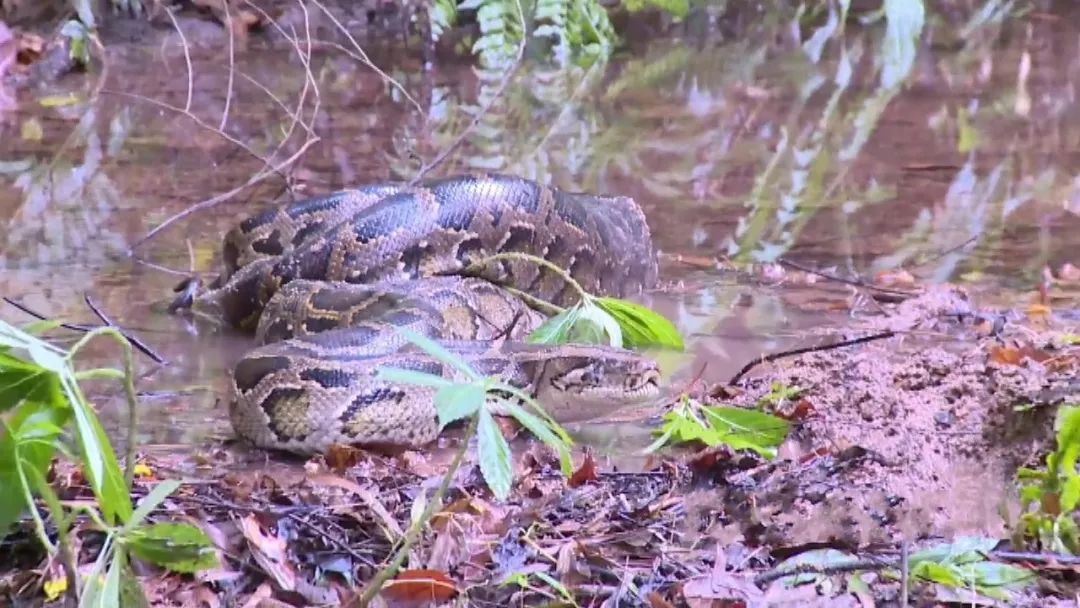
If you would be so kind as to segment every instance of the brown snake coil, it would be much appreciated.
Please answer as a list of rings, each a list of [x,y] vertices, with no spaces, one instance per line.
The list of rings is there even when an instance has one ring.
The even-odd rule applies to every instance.
[[[570,193],[513,176],[486,174],[434,179],[411,188],[396,184],[377,184],[266,210],[245,220],[227,233],[223,249],[225,270],[194,308],[220,314],[232,325],[255,333],[260,344],[237,363],[233,375],[230,417],[237,434],[259,446],[306,454],[322,451],[334,443],[418,446],[433,440],[440,430],[431,388],[391,383],[376,376],[380,365],[422,371],[451,379],[461,379],[460,372],[408,344],[395,328],[407,327],[434,339],[482,374],[492,375],[532,394],[560,423],[591,418],[623,405],[652,401],[660,395],[658,369],[652,360],[622,349],[588,345],[541,346],[522,342],[545,318],[516,294],[571,306],[579,296],[557,273],[526,260],[504,259],[480,264],[492,255],[518,252],[543,258],[564,269],[591,294],[625,297],[656,285],[657,261],[642,210],[629,198]]]

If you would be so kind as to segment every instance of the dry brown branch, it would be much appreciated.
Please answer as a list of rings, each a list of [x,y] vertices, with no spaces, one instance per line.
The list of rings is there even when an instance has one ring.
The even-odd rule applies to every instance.
[[[840,342],[783,351],[761,356],[749,362],[728,381],[727,385],[734,385],[757,365],[778,360],[782,358],[787,358],[809,353],[826,351],[889,338],[895,336],[896,332],[890,330]]]
[[[419,182],[425,175],[444,161],[455,149],[461,145],[466,138],[476,126],[484,115],[488,112],[497,100],[501,98],[521,63],[523,59],[528,33],[523,10],[520,0],[516,0],[520,25],[522,30],[522,38],[513,62],[507,69],[494,93],[466,126],[447,147],[442,150],[433,160],[421,166],[416,175],[409,183],[410,186]]]
[[[412,104],[418,113],[423,114],[423,110],[419,104],[403,86],[397,81],[388,75],[372,62],[366,53],[345,26],[318,0],[310,0],[317,6],[333,21],[335,25],[346,37],[357,51],[359,57],[350,53],[351,56],[357,57],[359,61],[374,71],[383,79],[399,90],[404,97]]]

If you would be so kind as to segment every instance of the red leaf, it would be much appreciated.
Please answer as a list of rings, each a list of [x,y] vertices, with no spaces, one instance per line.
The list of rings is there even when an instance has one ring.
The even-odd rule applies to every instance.
[[[438,570],[417,569],[401,571],[395,579],[387,582],[380,592],[391,600],[403,602],[445,602],[456,596],[458,591],[454,582],[444,573]]]
[[[586,483],[597,479],[596,463],[591,450],[586,450],[584,460],[581,465],[572,475],[568,483],[571,488],[576,488]]]

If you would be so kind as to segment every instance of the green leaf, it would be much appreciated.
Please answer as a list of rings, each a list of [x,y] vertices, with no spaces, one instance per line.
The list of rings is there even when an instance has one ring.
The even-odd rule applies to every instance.
[[[627,348],[638,348],[657,347],[684,350],[685,346],[682,338],[675,326],[669,320],[648,308],[631,302],[614,298],[602,297],[596,299],[596,304],[616,320],[623,331],[623,345]]]
[[[607,342],[610,346],[618,348],[623,346],[623,332],[617,320],[602,308],[587,300],[583,303],[580,318],[582,322],[590,322],[600,329],[602,334],[593,339],[591,335],[589,339],[599,343]],[[608,336],[607,341],[603,340],[603,334]]]
[[[201,529],[189,524],[165,522],[135,529],[124,541],[134,556],[179,573],[192,573],[216,567],[218,562],[212,542]]]
[[[75,378],[80,381],[91,380],[123,380],[125,377],[125,373],[119,370],[108,368],[97,368],[99,369],[83,370],[75,373]]]
[[[146,517],[171,494],[182,484],[176,480],[164,480],[156,485],[140,502],[127,523],[124,528],[129,532],[141,524]]]
[[[84,400],[81,391],[73,377],[63,377],[62,382],[73,410],[76,424],[76,434],[87,479],[94,491],[106,523],[114,525],[128,521],[132,514],[133,506],[123,476],[112,447],[96,414]]]
[[[793,574],[782,578],[788,587],[809,583],[825,576],[820,574],[812,573],[797,573],[799,567],[812,566],[816,568],[822,568],[835,567],[855,561],[858,557],[835,549],[818,549],[804,552],[787,559],[776,565],[775,570],[781,572],[791,569]]]
[[[980,587],[1018,587],[1034,581],[1037,577],[1033,571],[1011,565],[989,561],[985,561],[971,565],[974,582]]]
[[[440,430],[455,421],[474,415],[483,405],[486,399],[486,392],[483,386],[475,384],[456,384],[439,389],[433,398],[440,424]]]
[[[775,455],[774,449],[780,446],[786,438],[789,430],[789,423],[781,418],[750,409],[731,407],[707,407],[702,409],[713,428],[721,437],[721,441],[737,449],[745,448],[752,449],[764,455],[768,454]]]
[[[560,458],[560,467],[564,476],[570,476],[573,471],[572,461],[569,449],[570,443],[564,432],[564,437],[557,436],[550,426],[537,416],[527,411],[519,405],[509,400],[503,400],[503,405],[508,413],[539,439],[558,453]]]
[[[428,373],[405,369],[390,367],[381,367],[377,369],[376,377],[385,381],[411,384],[439,389],[455,386],[455,383],[448,379]]]
[[[942,563],[960,564],[986,560],[985,555],[994,549],[998,543],[997,539],[983,537],[961,536],[951,542],[938,545],[910,554],[909,563],[913,564],[925,561]]]
[[[35,364],[20,360],[5,353],[0,353],[0,412],[6,411],[26,400],[57,406],[64,406],[66,402],[60,384],[58,375]]]
[[[39,476],[43,478],[55,452],[55,442],[43,441],[42,430],[47,427],[62,428],[69,417],[69,409],[28,401],[13,410],[6,420],[0,420],[0,487],[6,491],[0,492],[0,539],[7,535],[11,527],[27,507],[18,468],[20,464],[29,477]],[[32,440],[24,441],[24,434],[32,434]]]
[[[546,320],[527,337],[526,342],[540,344],[561,344],[567,342],[570,329],[576,322],[580,313],[580,307],[574,306]]]
[[[108,569],[104,577],[92,574],[87,582],[86,592],[80,603],[80,607],[85,606],[95,608],[116,608],[120,606],[121,571],[125,566],[125,561],[122,552],[113,553],[113,558],[109,564]]]
[[[689,9],[689,0],[624,0],[624,5],[629,12],[636,12],[642,10],[647,6],[651,6],[667,12],[678,19],[684,19],[688,15]]]
[[[403,327],[397,327],[396,330],[410,342],[414,344],[438,360],[459,370],[467,377],[475,381],[480,380],[480,376],[466,364],[462,361],[461,357],[450,352],[444,347],[433,340],[414,331]]]
[[[511,490],[512,474],[512,464],[509,446],[500,431],[492,415],[486,408],[482,408],[479,413],[478,432],[478,443],[479,461],[481,472],[487,484],[497,499],[501,501],[507,498]]]
[[[36,336],[61,326],[63,322],[56,320],[36,320],[22,326],[20,329],[28,334]]]

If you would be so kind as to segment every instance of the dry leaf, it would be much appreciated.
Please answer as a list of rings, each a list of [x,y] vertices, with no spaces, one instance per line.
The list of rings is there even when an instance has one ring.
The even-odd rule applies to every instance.
[[[249,545],[252,555],[265,572],[273,578],[281,588],[287,591],[296,591],[297,575],[287,560],[287,543],[282,539],[268,535],[253,514],[240,519],[240,528]]]
[[[383,595],[392,600],[404,602],[445,602],[456,596],[458,591],[454,582],[444,573],[437,570],[417,569],[402,571],[392,580],[387,582],[381,590]]]
[[[307,479],[314,484],[342,489],[357,495],[379,519],[384,528],[388,529],[393,536],[389,541],[394,542],[405,534],[397,521],[373,492],[352,481],[336,475],[326,473],[311,476]]]
[[[674,608],[674,605],[669,602],[658,593],[654,591],[651,591],[646,594],[646,599],[650,607],[651,608]]]
[[[591,450],[586,449],[584,459],[580,467],[573,473],[568,482],[570,488],[575,488],[584,484],[597,479],[596,463]]]
[[[1063,281],[1076,282],[1080,282],[1080,268],[1070,263],[1064,263],[1059,271],[1059,279]]]
[[[874,284],[879,287],[896,288],[914,287],[916,283],[915,277],[907,271],[902,269],[878,272],[874,278]]]
[[[263,600],[268,600],[272,598],[272,587],[267,583],[262,583],[248,599],[243,606],[243,608],[257,608]]]
[[[336,473],[340,474],[351,468],[356,466],[363,458],[364,452],[356,447],[344,445],[335,444],[330,446],[325,455],[325,461],[328,467]]]

